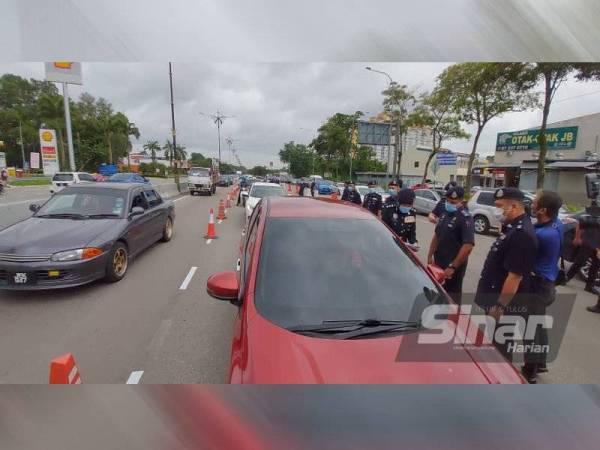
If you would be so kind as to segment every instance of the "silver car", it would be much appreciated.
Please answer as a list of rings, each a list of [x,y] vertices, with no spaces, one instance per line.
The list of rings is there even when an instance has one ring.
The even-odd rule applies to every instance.
[[[441,199],[440,194],[436,190],[430,189],[417,189],[413,192],[415,192],[414,208],[416,209],[417,213],[424,214],[428,214],[432,212],[437,204]]]
[[[492,230],[499,231],[502,226],[501,222],[495,217],[495,212],[500,211],[495,206],[494,194],[495,190],[483,189],[479,189],[473,195],[467,204],[470,212],[474,220],[474,229],[476,233],[485,234]],[[529,192],[524,192],[525,197],[524,202],[526,211],[531,215],[531,207],[536,194]],[[564,208],[560,208],[558,217],[562,220],[569,214]],[[535,218],[532,217],[532,221],[535,222]]]

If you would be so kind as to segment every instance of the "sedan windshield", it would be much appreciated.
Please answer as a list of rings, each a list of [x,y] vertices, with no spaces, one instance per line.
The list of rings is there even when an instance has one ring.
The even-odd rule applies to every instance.
[[[73,174],[71,173],[57,173],[53,176],[52,180],[55,181],[73,181]]]
[[[256,198],[260,198],[272,196],[284,196],[283,188],[280,186],[274,186],[254,185],[251,190],[249,196]]]
[[[48,217],[48,218],[64,216],[83,217],[100,217],[104,218],[117,217],[122,217],[124,209],[126,197],[125,191],[107,189],[105,190],[92,192],[79,190],[77,192],[64,190],[56,194],[36,212],[35,217]]]
[[[440,292],[424,270],[411,259],[390,231],[380,222],[373,220],[270,218],[267,223],[261,250],[255,296],[255,304],[260,314],[270,321],[284,328],[296,328],[303,325],[312,326],[333,320],[345,320],[418,321],[422,311]]]
[[[125,181],[129,179],[130,179],[131,175],[126,173],[117,173],[119,174],[115,174],[109,177],[109,181]]]
[[[188,174],[189,176],[202,177],[209,177],[209,170],[207,169],[191,169]]]

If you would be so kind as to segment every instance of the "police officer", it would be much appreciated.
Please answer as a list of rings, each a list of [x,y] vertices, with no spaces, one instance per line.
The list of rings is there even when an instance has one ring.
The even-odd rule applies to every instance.
[[[435,232],[429,248],[428,259],[429,264],[435,264],[444,269],[446,280],[444,284],[445,289],[457,303],[461,303],[462,284],[466,269],[469,256],[474,246],[474,234],[473,219],[470,213],[462,204],[464,197],[464,188],[457,186],[450,186],[446,192],[446,199],[443,205],[444,211],[441,215],[435,228]]]
[[[524,206],[524,195],[519,189],[509,187],[496,190],[494,194],[495,205],[498,209],[497,217],[503,225],[501,234],[493,244],[486,258],[475,296],[475,303],[497,321],[503,314],[520,315],[517,306],[530,288],[531,275],[536,259],[538,243],[533,226]],[[509,358],[505,343],[496,343],[498,348]]]
[[[448,192],[450,188],[458,186],[457,181],[451,181],[445,185],[444,190],[444,195],[436,205],[433,210],[428,216],[428,220],[432,223],[436,224],[443,213],[444,213],[445,209],[444,207]]]
[[[376,184],[372,181],[368,183],[369,191],[364,197],[363,207],[368,209],[371,212],[377,216],[380,216],[382,205],[382,197],[379,193],[375,191]]]
[[[349,180],[347,190],[345,190],[343,195],[342,196],[342,200],[350,202],[356,204],[361,205],[362,203],[360,195],[356,189],[355,187],[355,183]]]
[[[415,194],[411,189],[407,188],[398,191],[398,186],[396,182],[392,181],[388,186],[390,194],[382,207],[382,220],[404,241],[409,244],[415,251],[418,247],[416,235],[416,211],[413,207]]]

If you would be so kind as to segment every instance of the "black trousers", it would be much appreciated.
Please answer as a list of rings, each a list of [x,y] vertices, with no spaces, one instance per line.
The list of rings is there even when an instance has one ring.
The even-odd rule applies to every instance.
[[[446,291],[452,298],[457,304],[461,304],[462,289],[463,281],[466,271],[467,264],[465,263],[458,268],[457,268],[455,272],[453,277],[445,281],[443,286]]]
[[[574,263],[570,267],[566,275],[568,281],[572,279],[586,262],[591,257],[591,266],[588,273],[588,278],[586,281],[586,287],[588,290],[592,288],[597,277],[600,266],[600,261],[597,256],[595,249],[585,245],[581,245],[577,250]]]

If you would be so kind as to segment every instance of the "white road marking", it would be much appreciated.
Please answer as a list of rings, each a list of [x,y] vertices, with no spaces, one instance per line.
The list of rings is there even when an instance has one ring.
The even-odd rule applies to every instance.
[[[145,371],[132,371],[126,383],[127,384],[138,384],[141,379],[144,372]]]
[[[175,202],[180,201],[180,200],[191,197],[192,196],[186,195],[183,196],[172,201]]]
[[[197,267],[191,267],[186,277],[180,286],[179,290],[186,290],[194,275],[197,269]]]
[[[211,243],[212,241],[212,239],[208,239],[206,242],[207,245]]]

